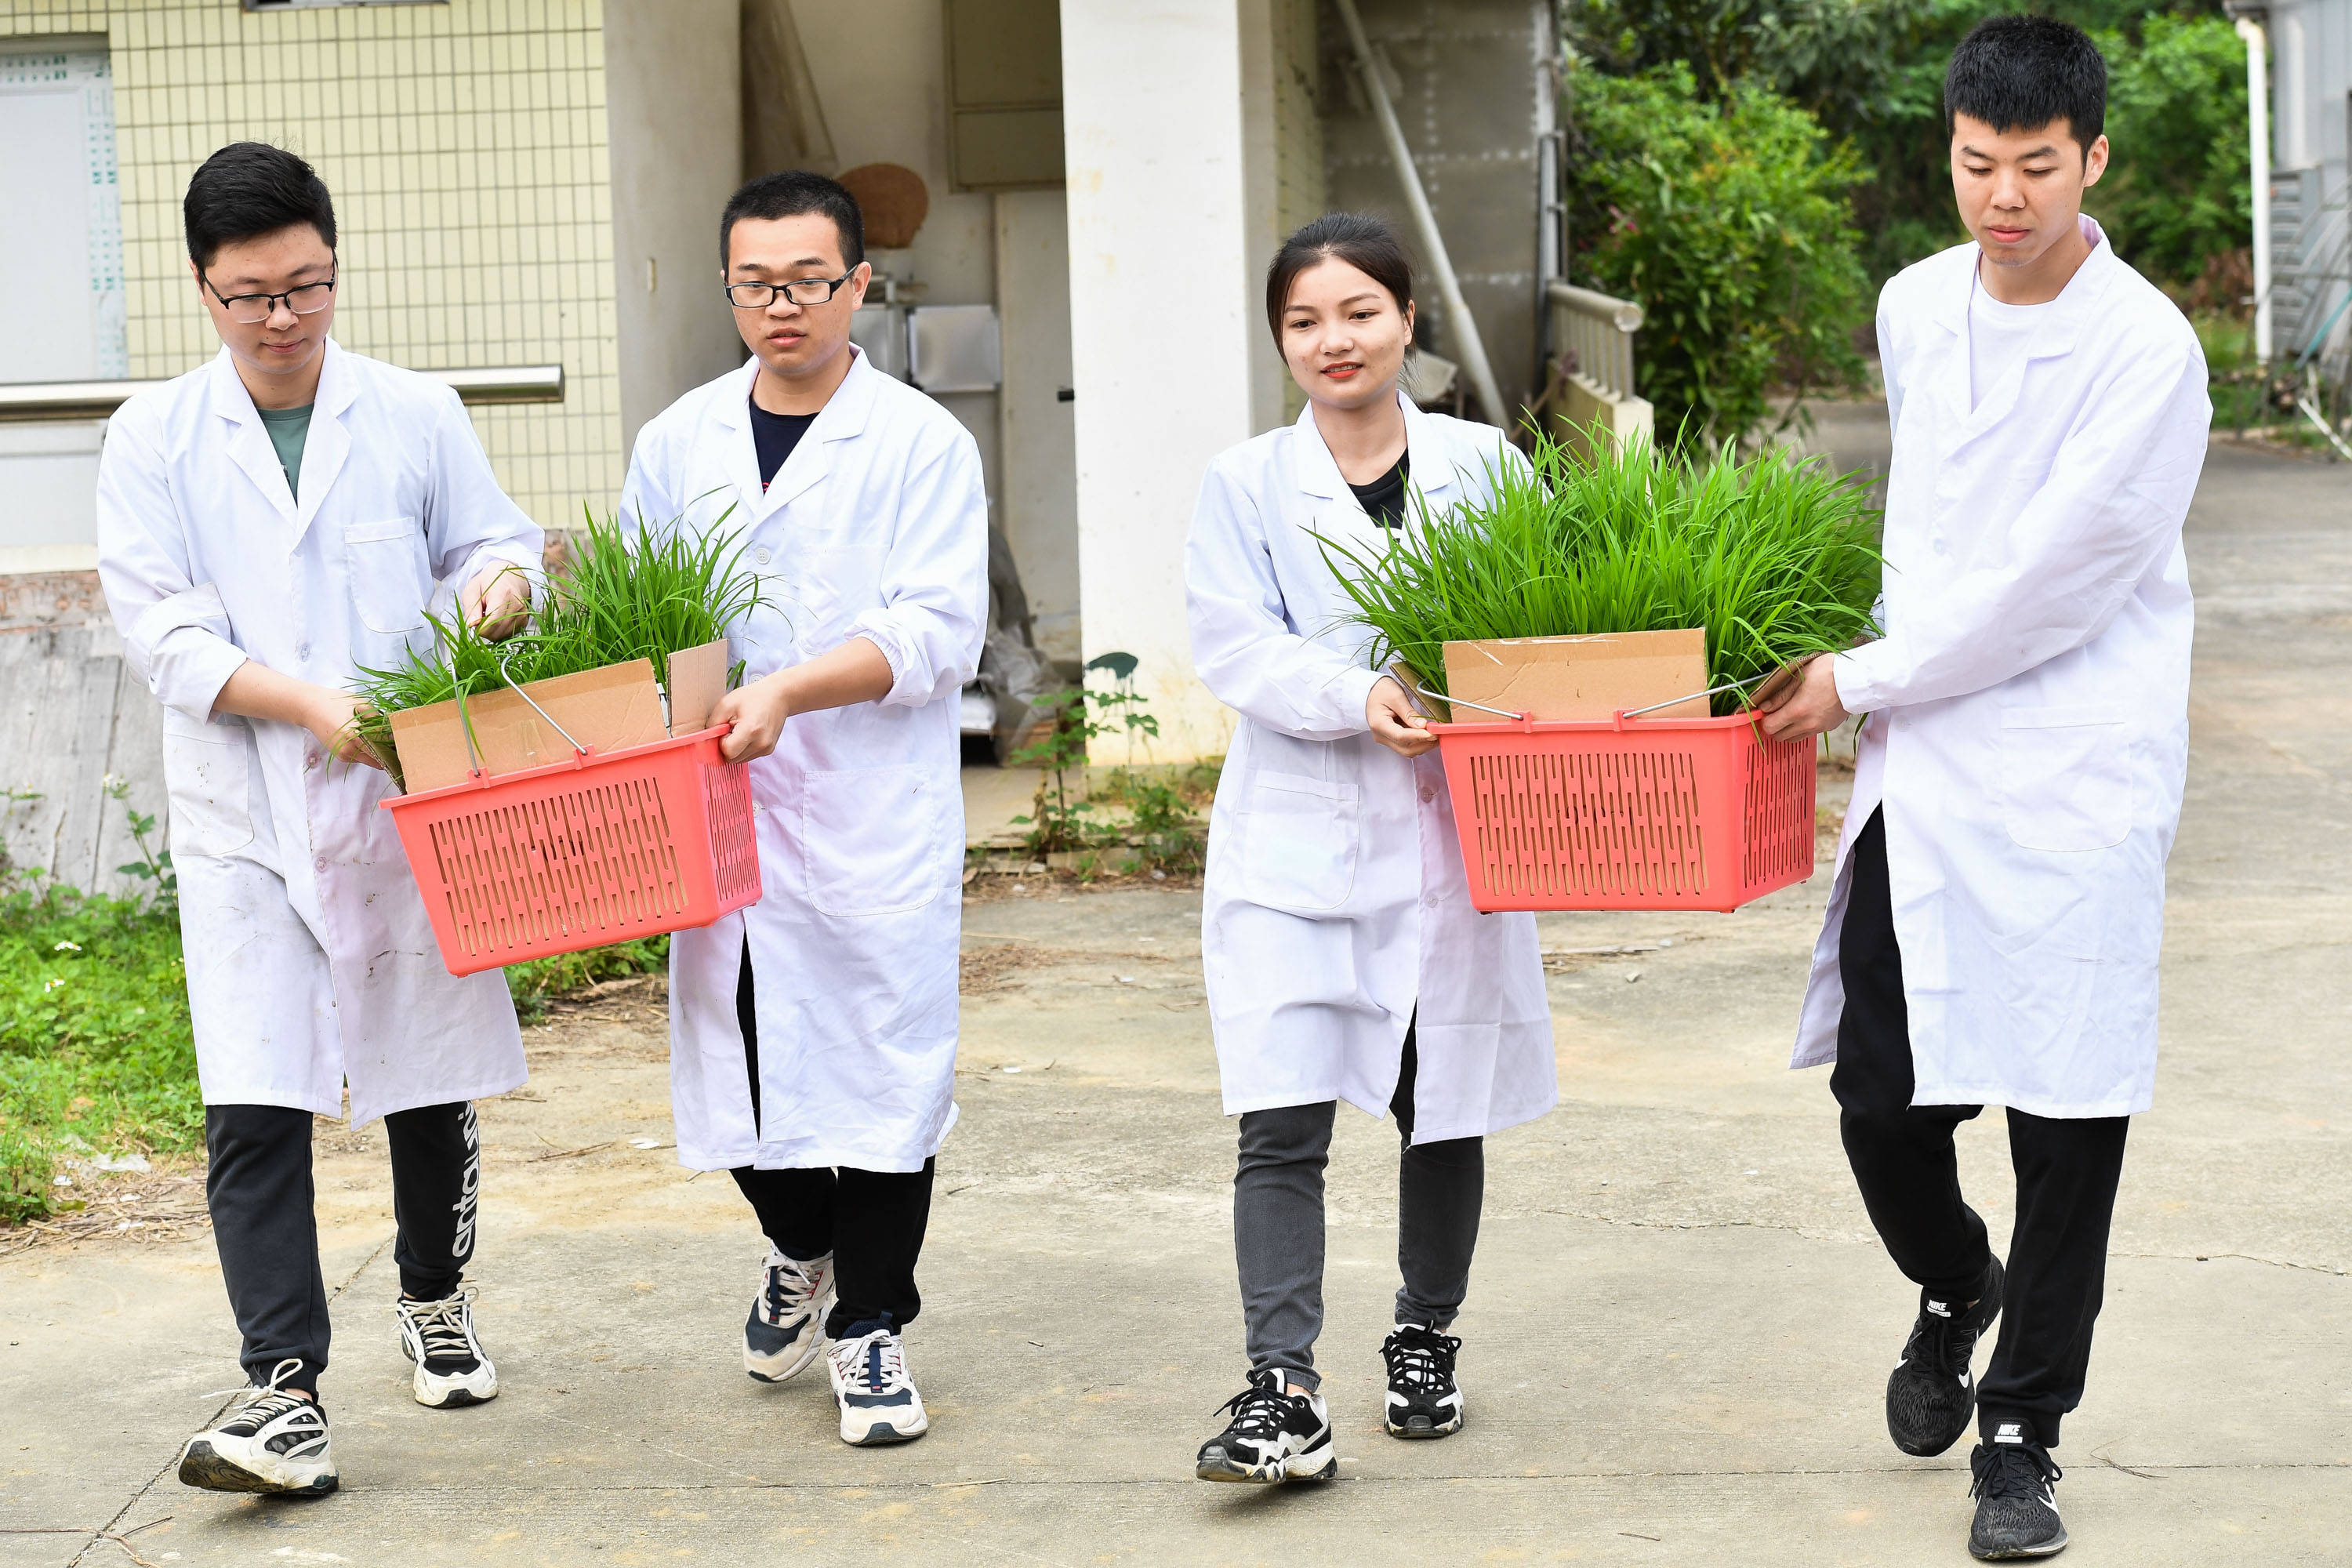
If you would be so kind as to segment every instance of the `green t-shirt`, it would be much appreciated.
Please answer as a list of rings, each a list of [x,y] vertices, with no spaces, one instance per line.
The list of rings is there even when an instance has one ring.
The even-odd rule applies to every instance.
[[[314,405],[306,405],[295,409],[257,409],[263,421],[288,482],[289,493],[299,497],[299,479],[304,449]]]

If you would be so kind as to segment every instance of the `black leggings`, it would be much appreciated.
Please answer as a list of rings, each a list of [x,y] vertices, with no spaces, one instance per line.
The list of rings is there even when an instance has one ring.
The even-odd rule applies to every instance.
[[[1992,1257],[1986,1225],[1960,1194],[1954,1140],[1957,1125],[1980,1114],[1977,1105],[1911,1105],[1916,1085],[1899,952],[1893,922],[1883,816],[1874,814],[1854,842],[1840,962],[1845,998],[1832,1081],[1846,1152],[1871,1219],[1899,1269],[1930,1294],[1967,1300]],[[1989,1432],[1999,1415],[2023,1420],[2046,1447],[2057,1445],[2062,1416],[2078,1405],[2084,1391],[2093,1328],[2102,1302],[2106,1247],[2129,1118],[2053,1119],[2011,1109],[2007,1113],[2018,1196],[1998,1341],[1979,1390],[1979,1424]]]
[[[310,1112],[275,1106],[228,1104],[206,1106],[207,1196],[224,1280],[244,1342],[240,1361],[252,1382],[265,1383],[278,1362],[290,1357],[303,1363],[287,1385],[315,1391],[317,1376],[327,1367],[331,1332],[316,1232]],[[438,1300],[455,1292],[475,1248],[479,1177],[479,1141],[475,1109],[467,1101],[397,1111],[385,1118],[397,1231],[394,1257],[403,1293],[415,1300]]]
[[[848,1167],[765,1170],[745,1165],[730,1173],[772,1245],[787,1257],[803,1261],[833,1254],[837,1298],[824,1326],[829,1337],[848,1338],[852,1329],[881,1323],[900,1330],[918,1317],[921,1303],[914,1274],[926,1233],[937,1163],[932,1158],[919,1172],[872,1172]],[[755,1121],[761,1113],[761,1086],[752,972],[747,942],[739,980],[737,1003]]]

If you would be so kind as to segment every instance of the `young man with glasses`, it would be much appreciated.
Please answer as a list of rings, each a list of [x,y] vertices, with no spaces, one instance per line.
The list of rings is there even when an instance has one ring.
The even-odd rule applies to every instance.
[[[193,1030],[206,1110],[207,1197],[226,1286],[241,1332],[249,1397],[184,1447],[180,1479],[208,1489],[319,1495],[339,1484],[318,1384],[328,1361],[329,1320],[313,1214],[312,1117],[341,1115],[347,1085],[352,1125],[385,1119],[397,1227],[398,1321],[418,1403],[446,1409],[495,1397],[497,1375],[476,1334],[462,1272],[474,1249],[480,1158],[473,1100],[519,1087],[526,1071],[511,1004],[497,973],[454,979],[442,965],[420,896],[379,801],[387,791],[377,760],[351,733],[353,676],[428,643],[427,612],[463,614],[500,636],[520,624],[541,533],[501,491],[456,394],[432,379],[345,352],[330,336],[339,283],[332,201],[310,164],[273,146],[239,142],[215,153],[193,176],[183,206],[193,287],[224,346],[212,363],[128,401],[109,426],[98,489],[100,575],[130,662],[163,703],[164,767]]]
[[[861,215],[846,189],[818,174],[787,172],[751,182],[722,213],[720,281],[751,360],[679,400],[640,432],[622,501],[624,526],[731,538],[761,584],[761,602],[729,631],[746,681],[715,709],[730,757],[750,760],[765,895],[755,907],[672,940],[673,1098],[681,1163],[731,1173],[770,1241],[762,1280],[744,1327],[743,1361],[751,1377],[773,1384],[799,1373],[825,1348],[845,1443],[904,1443],[929,1428],[899,1337],[921,1306],[914,1274],[927,1224],[937,1152],[952,1121],[963,844],[957,693],[975,672],[986,613],[986,500],[976,443],[944,407],[873,367],[849,342],[850,321],[868,285]]]

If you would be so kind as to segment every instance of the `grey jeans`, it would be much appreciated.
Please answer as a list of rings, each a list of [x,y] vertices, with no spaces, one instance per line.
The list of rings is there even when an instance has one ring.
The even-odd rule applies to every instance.
[[[1239,1157],[1234,1186],[1235,1247],[1251,1369],[1281,1368],[1299,1387],[1319,1387],[1312,1353],[1325,1320],[1322,1287],[1326,1250],[1324,1177],[1338,1106],[1328,1101],[1247,1112],[1240,1118]],[[1474,1137],[1415,1145],[1411,1141],[1417,1056],[1413,1033],[1408,1029],[1400,1081],[1390,1107],[1405,1144],[1401,1163],[1398,1260],[1403,1285],[1396,1296],[1396,1320],[1444,1330],[1453,1322],[1465,1298],[1483,1204],[1483,1139]]]

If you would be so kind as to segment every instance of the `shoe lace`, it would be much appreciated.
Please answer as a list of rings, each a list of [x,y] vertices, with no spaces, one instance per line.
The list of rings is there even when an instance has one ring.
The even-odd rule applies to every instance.
[[[1399,1325],[1383,1344],[1382,1352],[1391,1385],[1401,1384],[1419,1393],[1441,1393],[1449,1383],[1462,1341],[1421,1325]]]
[[[772,1326],[781,1326],[786,1314],[812,1299],[820,1285],[820,1260],[802,1261],[778,1253],[773,1255],[768,1267],[763,1300],[764,1313]]]
[[[235,1420],[252,1424],[256,1430],[289,1410],[316,1403],[301,1394],[280,1389],[280,1384],[289,1377],[299,1373],[302,1363],[298,1358],[285,1358],[276,1364],[267,1383],[260,1384],[248,1384],[231,1389],[209,1391],[201,1396],[206,1398],[228,1397],[241,1405]]]
[[[1219,1407],[1218,1414],[1234,1413],[1226,1430],[1238,1436],[1254,1438],[1269,1438],[1280,1430],[1287,1407],[1287,1398],[1274,1384],[1253,1382],[1244,1391]]]
[[[834,1354],[845,1380],[857,1383],[861,1393],[885,1395],[910,1384],[905,1362],[903,1343],[897,1335],[886,1330],[877,1330],[860,1338],[835,1347]]]
[[[1962,1326],[1957,1318],[1944,1318],[1924,1311],[1906,1344],[1902,1361],[1955,1376],[1966,1371],[1971,1363],[1978,1331]]]
[[[426,1360],[467,1360],[475,1354],[470,1333],[470,1301],[475,1291],[469,1285],[446,1298],[425,1303],[403,1299],[400,1310],[417,1334]]]
[[[2025,1444],[2009,1443],[1980,1446],[1975,1458],[1970,1497],[1991,1499],[2012,1498],[2041,1500],[2045,1486],[2063,1478],[2063,1472],[2042,1447]]]

